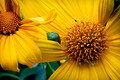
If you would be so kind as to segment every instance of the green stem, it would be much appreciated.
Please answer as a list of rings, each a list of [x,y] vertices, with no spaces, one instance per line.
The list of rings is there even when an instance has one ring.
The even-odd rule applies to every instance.
[[[53,73],[54,71],[54,70],[51,66],[49,62],[46,62],[49,67],[50,68]]]
[[[9,76],[19,80],[19,77],[15,75],[7,73],[0,73],[0,79],[2,77]]]

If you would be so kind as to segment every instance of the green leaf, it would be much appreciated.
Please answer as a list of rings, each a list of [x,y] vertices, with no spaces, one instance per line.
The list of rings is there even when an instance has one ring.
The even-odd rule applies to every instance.
[[[55,71],[59,66],[58,62],[49,62],[51,66]]]
[[[47,64],[47,65],[46,71],[47,79],[53,74],[53,70],[54,72],[59,66],[58,62],[49,62],[50,65]],[[52,71],[51,69],[52,67]]]
[[[120,0],[114,0],[119,2],[120,2]]]
[[[23,70],[22,71],[20,76],[20,80],[31,80],[29,79],[33,80],[31,79],[38,80],[46,80],[46,73],[44,68],[42,67],[37,67],[30,69],[31,68],[27,68]]]

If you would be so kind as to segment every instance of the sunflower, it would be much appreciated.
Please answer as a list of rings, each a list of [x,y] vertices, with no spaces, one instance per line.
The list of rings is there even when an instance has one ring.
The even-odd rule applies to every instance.
[[[32,39],[46,39],[46,33],[42,30],[37,27],[37,25],[46,24],[50,22],[55,19],[56,14],[52,9],[48,15],[43,17],[39,17],[24,19],[22,21],[22,17],[20,15],[20,8],[16,0],[0,0],[0,63],[1,67],[5,70],[19,71],[18,64],[19,63],[26,65],[31,68],[41,59],[41,54],[40,50],[36,44]]]
[[[61,43],[60,44],[56,42],[48,40],[36,40],[37,43],[41,50],[42,54],[42,58],[41,62],[46,62],[62,60],[67,58],[68,60],[59,67],[52,75],[49,79],[50,80],[102,80],[119,80],[120,78],[120,6],[112,13],[114,5],[114,0],[35,0],[37,1],[31,0],[29,3],[32,7],[36,7],[35,11],[33,9],[29,7],[24,8],[22,11],[28,10],[28,12],[36,11],[34,12],[38,13],[40,11],[39,15],[42,15],[46,13],[51,9],[55,9],[58,15],[55,21],[51,23],[46,26],[43,25],[41,28],[47,32],[55,32],[59,34],[61,39]],[[25,7],[21,5],[24,4],[27,6],[26,2],[29,0],[19,1],[19,2],[21,6],[21,7]],[[24,14],[28,17],[31,17],[26,15],[29,13]],[[35,16],[39,14],[34,14],[34,16]],[[33,4],[36,6],[32,6]]]

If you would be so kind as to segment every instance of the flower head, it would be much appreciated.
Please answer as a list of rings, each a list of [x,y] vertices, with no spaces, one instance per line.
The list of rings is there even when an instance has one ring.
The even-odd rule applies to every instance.
[[[36,40],[36,41],[41,49],[42,54],[42,58],[41,62],[45,62],[56,61],[68,58],[68,60],[59,67],[52,75],[49,79],[50,80],[112,80],[116,80],[120,79],[120,54],[119,50],[120,46],[120,5],[112,14],[114,4],[114,0],[36,0],[36,2],[31,0],[32,4],[33,4],[37,5],[33,7],[42,8],[41,7],[45,10],[38,14],[41,15],[46,12],[50,9],[55,9],[58,14],[56,20],[52,23],[46,26],[40,27],[43,29],[47,32],[55,32],[59,34],[61,39],[61,44],[58,43],[53,41],[47,40]],[[29,9],[30,12],[33,9]],[[107,22],[106,26],[104,26],[106,22]],[[39,7],[38,6],[39,3]]]
[[[41,60],[41,54],[40,50],[36,44],[32,39],[46,39],[46,33],[38,27],[36,26],[38,25],[45,24],[49,23],[55,19],[56,14],[52,9],[50,12],[47,16],[24,19],[21,21],[20,9],[18,4],[16,0],[0,0],[0,64],[2,68],[6,70],[19,71],[18,64],[19,63],[26,65],[31,68],[37,63]]]

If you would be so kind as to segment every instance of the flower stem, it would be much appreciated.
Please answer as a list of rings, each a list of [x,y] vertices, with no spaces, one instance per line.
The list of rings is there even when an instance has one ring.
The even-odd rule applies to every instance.
[[[46,62],[48,66],[52,72],[53,74],[54,70],[51,66],[49,62]]]
[[[7,73],[1,73],[0,75],[0,79],[2,77],[9,76],[14,78],[18,80],[19,80],[19,77],[15,75]]]

